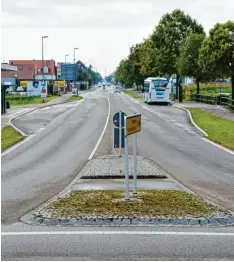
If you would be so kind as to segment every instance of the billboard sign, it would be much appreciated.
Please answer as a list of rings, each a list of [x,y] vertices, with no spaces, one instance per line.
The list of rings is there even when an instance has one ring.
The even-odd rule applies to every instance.
[[[35,80],[36,81],[28,81],[27,84],[27,95],[30,96],[41,96],[41,91],[43,87],[46,89],[46,96],[47,94],[47,84],[46,80],[43,84],[43,81],[39,81]]]

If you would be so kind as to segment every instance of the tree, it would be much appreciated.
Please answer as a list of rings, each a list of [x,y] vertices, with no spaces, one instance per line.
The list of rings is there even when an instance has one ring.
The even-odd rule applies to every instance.
[[[180,48],[184,40],[188,35],[193,34],[204,34],[204,30],[202,26],[196,20],[192,19],[189,15],[185,15],[183,11],[176,9],[172,13],[168,13],[163,16],[159,23],[156,27],[152,35],[152,39],[154,43],[155,47],[158,51],[158,58],[157,56],[159,72],[171,75],[177,72],[177,94],[178,96],[179,76],[177,70],[177,61],[180,55]],[[180,102],[182,102],[182,88],[180,85]]]
[[[204,79],[206,75],[202,72],[202,69],[199,62],[199,51],[205,38],[205,34],[191,34],[186,38],[181,47],[180,51],[180,55],[177,62],[177,69],[179,74],[185,76],[194,77],[196,81],[197,87],[197,94],[199,94],[199,83]]]
[[[209,35],[204,41],[200,51],[199,57],[201,65],[202,65],[203,71],[207,71],[216,73],[216,76],[231,76],[232,82],[232,99],[234,100],[234,21],[228,21],[223,24],[216,24],[213,29],[210,30]]]

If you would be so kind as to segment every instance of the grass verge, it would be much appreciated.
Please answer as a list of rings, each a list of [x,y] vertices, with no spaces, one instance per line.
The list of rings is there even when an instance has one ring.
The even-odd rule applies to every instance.
[[[124,93],[136,99],[141,99],[142,97],[134,92],[129,90],[123,90]]]
[[[41,97],[34,97],[20,96],[9,95],[5,97],[8,102],[9,100],[10,106],[30,105],[28,104],[38,104],[42,103],[42,101]],[[52,95],[48,95],[46,98],[46,103],[52,100],[53,99],[57,98],[59,96]]]
[[[117,215],[120,216],[137,217],[148,216],[155,217],[159,216],[174,217],[201,217],[214,214],[221,210],[203,201],[200,197],[189,194],[183,191],[173,190],[141,190],[138,194],[138,201],[133,202],[117,201],[114,200],[124,199],[124,190],[83,190],[81,191],[74,191],[67,196],[51,203],[48,210],[52,215],[54,217],[75,217],[79,216],[83,217],[88,216],[113,216]]]
[[[214,115],[205,111],[201,109],[187,108],[191,113],[194,120],[197,125],[204,130],[208,134],[208,138],[216,143],[226,147],[232,150],[234,150],[234,122]]]
[[[69,102],[80,100],[84,98],[81,96],[72,96],[68,98],[67,101],[68,102]]]
[[[1,131],[1,151],[3,151],[10,147],[11,146],[19,142],[25,138],[13,128],[10,126],[5,126]]]

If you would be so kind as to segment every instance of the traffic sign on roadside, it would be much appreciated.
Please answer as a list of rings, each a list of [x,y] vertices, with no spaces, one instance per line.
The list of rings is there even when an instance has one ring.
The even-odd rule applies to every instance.
[[[125,135],[128,136],[136,133],[141,131],[141,114],[133,114],[135,115],[127,116],[126,117],[126,131]]]
[[[114,115],[113,119],[113,123],[116,127],[120,127],[120,121],[119,112],[118,112]],[[121,127],[124,127],[124,116],[127,115],[123,112],[121,112]]]

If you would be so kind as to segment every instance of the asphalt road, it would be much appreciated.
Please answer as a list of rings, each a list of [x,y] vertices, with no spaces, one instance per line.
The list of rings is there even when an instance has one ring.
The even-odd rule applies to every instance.
[[[234,155],[227,152],[205,141],[188,122],[185,111],[171,106],[148,105],[122,94],[110,94],[111,112],[111,118],[118,111],[123,111],[128,114],[137,113],[142,113],[142,132],[138,134],[138,154],[152,160],[178,181],[190,189],[196,192],[207,199],[227,208],[234,211]],[[131,138],[129,138],[130,144],[131,147]],[[130,146],[130,153],[133,151]]]
[[[105,228],[91,227],[79,228],[59,227],[56,231],[50,227],[38,227],[34,228],[26,227],[22,233],[22,226],[10,227],[5,228],[8,232],[14,230],[14,233],[2,233],[2,260],[74,260],[78,261],[97,260],[103,261],[110,260],[138,260],[149,260],[153,261],[158,260],[191,260],[195,261],[200,260],[234,260],[233,244],[234,238],[234,228],[211,228],[207,229],[199,228],[158,227],[135,227],[131,228],[117,227]]]
[[[2,158],[2,260],[234,260],[233,240],[234,236],[234,228],[162,227],[113,227],[109,228],[87,227],[51,227],[27,226],[17,221],[23,215],[37,207],[63,189],[79,172],[85,164],[96,145],[105,125],[108,112],[108,95],[111,109],[109,123],[101,143],[94,156],[110,153],[113,139],[113,127],[112,120],[113,114],[120,110],[129,113],[140,112],[142,116],[142,131],[138,136],[138,154],[154,161],[179,181],[196,192],[209,199],[234,211],[234,156],[204,141],[187,122],[185,113],[181,110],[172,107],[160,106],[147,106],[122,94],[109,94],[108,90],[105,92],[94,91],[84,95],[84,101],[70,105],[62,105],[40,110],[25,116],[15,122],[23,131],[30,135],[31,139]],[[100,233],[100,231],[110,231],[106,233]]]
[[[64,105],[45,108],[24,116],[18,121],[18,125],[25,133],[33,135],[30,140],[8,154],[2,157],[2,219],[2,223],[6,224],[18,221],[21,216],[35,208],[62,190],[80,171],[87,161],[100,136],[107,117],[108,102],[106,98],[91,92],[84,94],[85,98],[82,102],[75,102],[72,106]],[[102,146],[104,154],[106,149]]]

